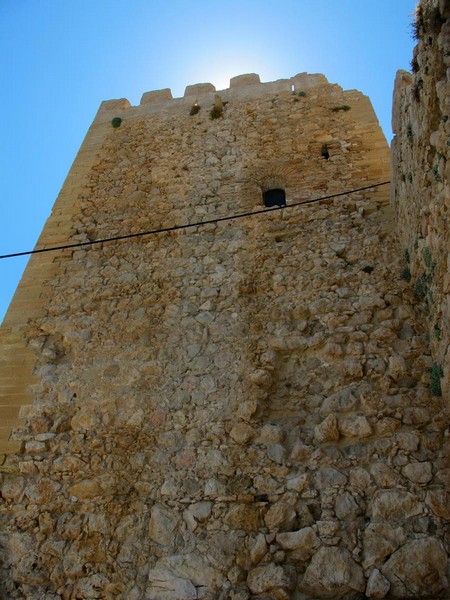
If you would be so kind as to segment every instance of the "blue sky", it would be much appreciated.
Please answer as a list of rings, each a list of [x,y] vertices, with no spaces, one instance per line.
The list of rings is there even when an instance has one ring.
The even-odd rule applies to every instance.
[[[0,0],[0,109],[2,132],[0,139],[0,207],[0,255],[33,248],[86,132],[102,100],[125,97],[137,105],[143,92],[170,87],[175,97],[183,95],[185,86],[200,82],[212,82],[219,90],[228,87],[229,77],[248,72],[259,73],[263,82],[286,78],[300,72],[323,73],[331,83],[338,83],[345,89],[357,89],[370,96],[388,141],[392,138],[390,123],[393,82],[397,68],[409,69],[414,44],[409,28],[416,0],[244,0],[17,0]],[[5,313],[27,261],[26,257],[0,260],[0,321]]]

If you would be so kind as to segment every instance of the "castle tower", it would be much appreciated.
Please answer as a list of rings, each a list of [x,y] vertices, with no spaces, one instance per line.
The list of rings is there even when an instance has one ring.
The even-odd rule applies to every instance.
[[[328,83],[324,76],[301,74],[269,84],[253,74],[232,78],[229,89],[217,92],[211,84],[189,85],[183,98],[173,99],[170,90],[145,93],[138,108],[121,99],[102,103],[36,247],[80,244],[86,245],[33,255],[2,326],[0,414],[5,417],[3,432],[3,591],[10,598],[111,598],[163,600],[276,598],[326,598],[403,596],[412,586],[436,597],[444,590],[447,555],[443,547],[444,487],[433,460],[438,449],[432,415],[440,408],[440,398],[432,398],[423,373],[430,360],[412,295],[399,277],[401,257],[396,243],[389,204],[389,150],[367,96]],[[422,488],[433,479],[433,491]]]

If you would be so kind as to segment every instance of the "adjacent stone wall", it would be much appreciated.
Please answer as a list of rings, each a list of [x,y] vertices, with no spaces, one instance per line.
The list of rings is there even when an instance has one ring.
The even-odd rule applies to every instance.
[[[445,522],[448,517],[442,398],[430,395],[428,370],[432,363],[420,309],[409,285],[400,278],[401,255],[392,226],[387,185],[317,203],[190,229],[73,250],[46,282],[53,292],[42,314],[27,323],[26,336],[35,354],[35,402],[26,426],[13,434],[22,450],[7,457],[2,468],[1,589],[6,598],[72,599],[119,598],[130,600],[213,600],[357,598],[445,598],[448,593]],[[264,85],[253,75],[233,80],[233,87],[216,97],[207,84],[188,89],[184,99],[172,99],[169,91],[145,94],[140,107],[130,107],[126,101],[104,102],[90,132],[103,142],[88,166],[73,209],[70,241],[85,241],[202,221],[262,208],[262,190],[279,186],[286,190],[288,204],[388,180],[389,152],[368,99],[356,91],[345,92],[316,74]],[[118,128],[110,126],[114,117],[123,119]]]
[[[433,360],[431,376],[434,393],[450,394],[450,154],[450,84],[449,80],[450,64],[450,6],[445,0],[429,0],[419,3],[414,28],[418,41],[412,61],[412,74],[404,71],[398,72],[394,93],[393,126],[395,136],[392,146],[393,179],[392,194],[393,203],[397,213],[398,227],[404,258],[402,275],[409,282],[422,306]]]

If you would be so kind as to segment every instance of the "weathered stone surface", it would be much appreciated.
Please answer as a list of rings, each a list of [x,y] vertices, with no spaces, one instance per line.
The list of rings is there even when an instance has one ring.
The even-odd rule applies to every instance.
[[[441,518],[446,520],[450,519],[450,494],[442,489],[428,491],[426,497],[426,504],[430,507],[434,514]]]
[[[324,400],[320,410],[321,414],[325,414],[329,413],[333,414],[337,412],[346,412],[356,408],[358,401],[353,392],[353,388],[347,388],[333,394]]]
[[[317,489],[321,490],[325,490],[331,487],[340,486],[346,484],[346,476],[336,469],[331,467],[324,467],[319,470],[316,476],[315,483]]]
[[[178,519],[176,515],[160,506],[156,505],[152,507],[151,516],[149,523],[148,532],[150,539],[159,544],[164,545],[169,545],[173,543],[173,534],[178,522]]]
[[[269,530],[274,531],[285,531],[290,529],[294,524],[296,517],[296,511],[290,505],[283,503],[278,503],[272,506],[271,506],[265,516],[264,521]]]
[[[149,570],[148,581],[148,585],[146,591],[146,598],[149,600],[194,600],[198,599],[197,590],[190,580],[185,579],[178,577],[168,569],[157,568]]]
[[[365,590],[365,582],[362,569],[352,558],[349,552],[343,548],[329,547],[322,547],[313,556],[298,587],[300,591],[316,598],[333,599],[345,598]]]
[[[421,504],[412,493],[396,490],[381,491],[376,493],[372,502],[372,517],[374,521],[384,521],[393,523],[397,522],[401,522],[407,519],[418,515],[423,512],[423,508]]]
[[[0,566],[0,596],[42,598],[58,595],[115,598],[212,598],[249,600],[251,594],[278,600],[291,600],[291,574],[306,584],[296,595],[314,598],[381,597],[403,568],[395,554],[433,533],[441,543],[445,537],[447,463],[445,397],[448,380],[448,267],[439,249],[449,247],[445,215],[447,160],[445,120],[435,110],[447,102],[442,64],[447,35],[419,41],[418,62],[429,71],[403,78],[404,105],[395,110],[402,131],[400,176],[393,182],[411,203],[399,212],[400,247],[393,226],[386,185],[304,207],[139,238],[64,252],[55,260],[33,255],[28,272],[1,333],[0,361],[6,387],[29,385],[14,442],[0,457],[3,488],[2,541],[5,549]],[[389,179],[388,149],[367,98],[355,91],[346,92],[315,75],[312,91],[300,95],[303,75],[277,83],[244,85],[222,92],[216,101],[210,87],[195,87],[199,109],[190,114],[194,98],[173,100],[158,93],[137,108],[118,100],[101,107],[39,243],[50,246],[54,240],[84,241],[224,217],[263,206],[263,194],[272,189],[286,189],[288,205],[297,198],[323,196],[326,181],[331,194]],[[431,396],[429,370],[434,369],[434,393],[440,380],[444,396]],[[416,295],[398,275],[408,265]],[[441,570],[426,566],[424,579],[438,580]],[[407,551],[408,561],[422,560],[424,552]],[[124,122],[118,129],[110,126],[116,110]],[[214,105],[222,114],[216,120],[209,117]],[[410,166],[417,155],[422,172]]]
[[[365,569],[374,565],[380,567],[383,563],[386,557],[390,555],[402,545],[406,540],[406,535],[401,527],[393,527],[387,524],[379,523],[370,523],[364,532],[363,551],[363,565]]]
[[[315,428],[315,437],[316,441],[320,443],[325,442],[334,442],[338,441],[340,436],[339,432],[337,419],[335,415],[328,415],[328,417],[318,425]]]
[[[264,557],[267,553],[268,547],[265,536],[263,533],[258,534],[254,543],[251,548],[250,553],[250,557],[253,564],[258,564]]]
[[[260,527],[262,523],[261,513],[258,507],[244,504],[238,505],[232,507],[227,513],[225,517],[225,523],[236,529],[241,529],[245,531],[257,531]]]
[[[319,540],[313,528],[311,527],[306,527],[297,531],[278,533],[276,537],[277,543],[285,550],[293,550],[297,551],[295,554],[297,561],[301,555],[305,561],[319,545]]]
[[[270,563],[263,566],[257,567],[249,572],[247,579],[247,584],[253,594],[261,594],[268,593],[274,595],[275,598],[280,597],[276,594],[277,590],[292,590],[295,585],[295,578],[290,570],[288,571],[281,566]]]
[[[372,428],[367,418],[363,416],[356,416],[354,417],[343,418],[339,423],[339,427],[340,431],[343,436],[358,438],[365,438],[371,435],[372,431]]]
[[[374,569],[371,573],[368,580],[366,589],[365,594],[368,598],[380,599],[385,598],[390,588],[390,584],[388,580],[382,575],[378,569]]]
[[[254,430],[249,424],[245,423],[238,423],[230,430],[230,436],[233,440],[239,444],[245,444],[249,442],[255,434]]]
[[[423,462],[419,463],[410,463],[403,468],[403,474],[409,479],[415,483],[421,484],[425,484],[431,481],[433,476],[431,463],[427,462]]]
[[[102,494],[103,490],[98,480],[84,480],[72,486],[70,490],[72,496],[81,499],[89,499],[94,498]]]
[[[336,515],[340,521],[349,521],[353,520],[361,513],[361,509],[353,496],[348,492],[344,492],[336,497],[335,505],[335,509]]]
[[[425,538],[411,541],[392,554],[381,570],[382,574],[389,580],[391,586],[390,591],[393,598],[417,597],[435,597],[448,587],[447,572],[447,555],[441,542],[434,538]]]

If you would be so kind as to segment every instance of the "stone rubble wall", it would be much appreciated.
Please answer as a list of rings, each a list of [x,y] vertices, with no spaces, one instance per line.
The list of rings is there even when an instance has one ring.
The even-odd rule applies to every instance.
[[[35,356],[35,401],[26,426],[14,432],[20,451],[5,457],[1,481],[0,590],[5,598],[163,600],[300,600],[350,598],[444,598],[448,595],[446,522],[450,515],[445,493],[448,476],[443,398],[430,394],[428,369],[432,363],[421,311],[409,285],[399,277],[402,255],[393,228],[388,185],[317,203],[180,231],[71,251],[46,283],[52,290],[43,314],[28,322],[26,336]],[[128,107],[125,100],[103,104],[89,133],[103,141],[84,172],[83,186],[73,204],[70,241],[89,241],[261,209],[263,190],[284,187],[289,204],[389,180],[389,151],[368,99],[356,91],[345,92],[320,76],[308,76],[311,86],[266,88],[251,75],[237,80],[246,84],[236,96],[196,89],[188,101],[166,99],[157,112],[146,99],[139,107]],[[219,105],[223,113],[212,120],[210,110]],[[110,126],[114,117],[123,118],[119,128]],[[190,115],[195,102],[201,109]]]
[[[418,299],[422,304],[433,362],[432,378],[437,392],[441,391],[447,398],[450,393],[450,148],[450,7],[444,0],[429,0],[420,2],[417,12],[415,30],[418,41],[412,61],[412,73],[401,71],[397,74],[394,93],[393,128],[395,135],[392,145],[392,166],[393,174],[392,201],[397,214],[398,230],[404,256],[402,274],[413,288]]]

